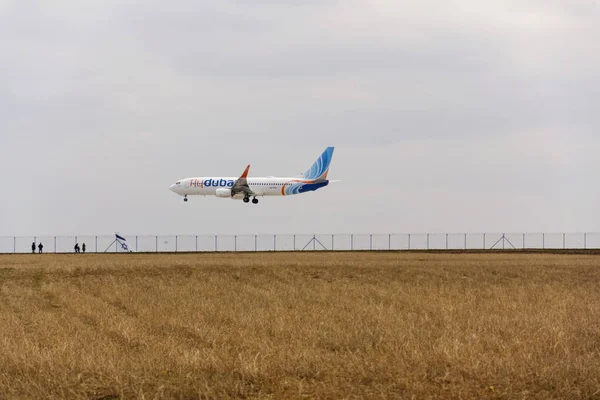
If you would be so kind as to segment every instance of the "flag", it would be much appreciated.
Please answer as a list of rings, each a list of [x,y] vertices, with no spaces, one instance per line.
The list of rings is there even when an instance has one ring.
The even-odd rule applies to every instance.
[[[130,250],[126,242],[128,241],[122,236],[118,234],[115,234],[116,238],[116,242],[118,242],[121,246],[122,249],[127,252],[132,252],[132,250]]]

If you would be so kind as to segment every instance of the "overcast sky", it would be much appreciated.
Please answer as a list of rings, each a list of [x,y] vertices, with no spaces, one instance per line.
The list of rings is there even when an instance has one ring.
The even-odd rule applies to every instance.
[[[600,231],[600,156],[600,2],[589,0],[474,0],[440,1],[353,0],[337,1],[295,0],[216,1],[50,0],[0,0],[0,235],[109,234],[116,231],[129,234],[440,232],[483,232]],[[336,147],[329,178],[343,181],[314,193],[284,198],[264,198],[257,206],[218,198],[193,198],[186,204],[167,188],[178,179],[191,176],[239,176],[248,163],[253,176],[292,176],[307,169],[328,144]]]

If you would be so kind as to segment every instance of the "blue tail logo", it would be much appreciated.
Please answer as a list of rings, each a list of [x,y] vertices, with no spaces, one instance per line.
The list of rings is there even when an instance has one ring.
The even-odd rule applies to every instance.
[[[334,150],[334,146],[331,146],[326,148],[322,154],[315,162],[308,171],[301,175],[304,179],[317,181],[327,179],[328,173]]]

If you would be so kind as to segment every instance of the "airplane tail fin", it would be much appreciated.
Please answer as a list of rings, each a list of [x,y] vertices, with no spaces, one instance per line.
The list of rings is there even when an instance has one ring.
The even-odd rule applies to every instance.
[[[315,161],[311,168],[301,175],[302,178],[315,181],[328,179],[327,177],[334,150],[334,146],[329,146],[331,147],[327,147],[320,157]]]

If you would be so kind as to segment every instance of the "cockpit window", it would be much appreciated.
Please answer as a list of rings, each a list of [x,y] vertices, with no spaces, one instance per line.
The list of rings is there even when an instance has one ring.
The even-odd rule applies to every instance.
[[[176,182],[176,185],[180,185],[181,184],[180,180],[179,182]]]

